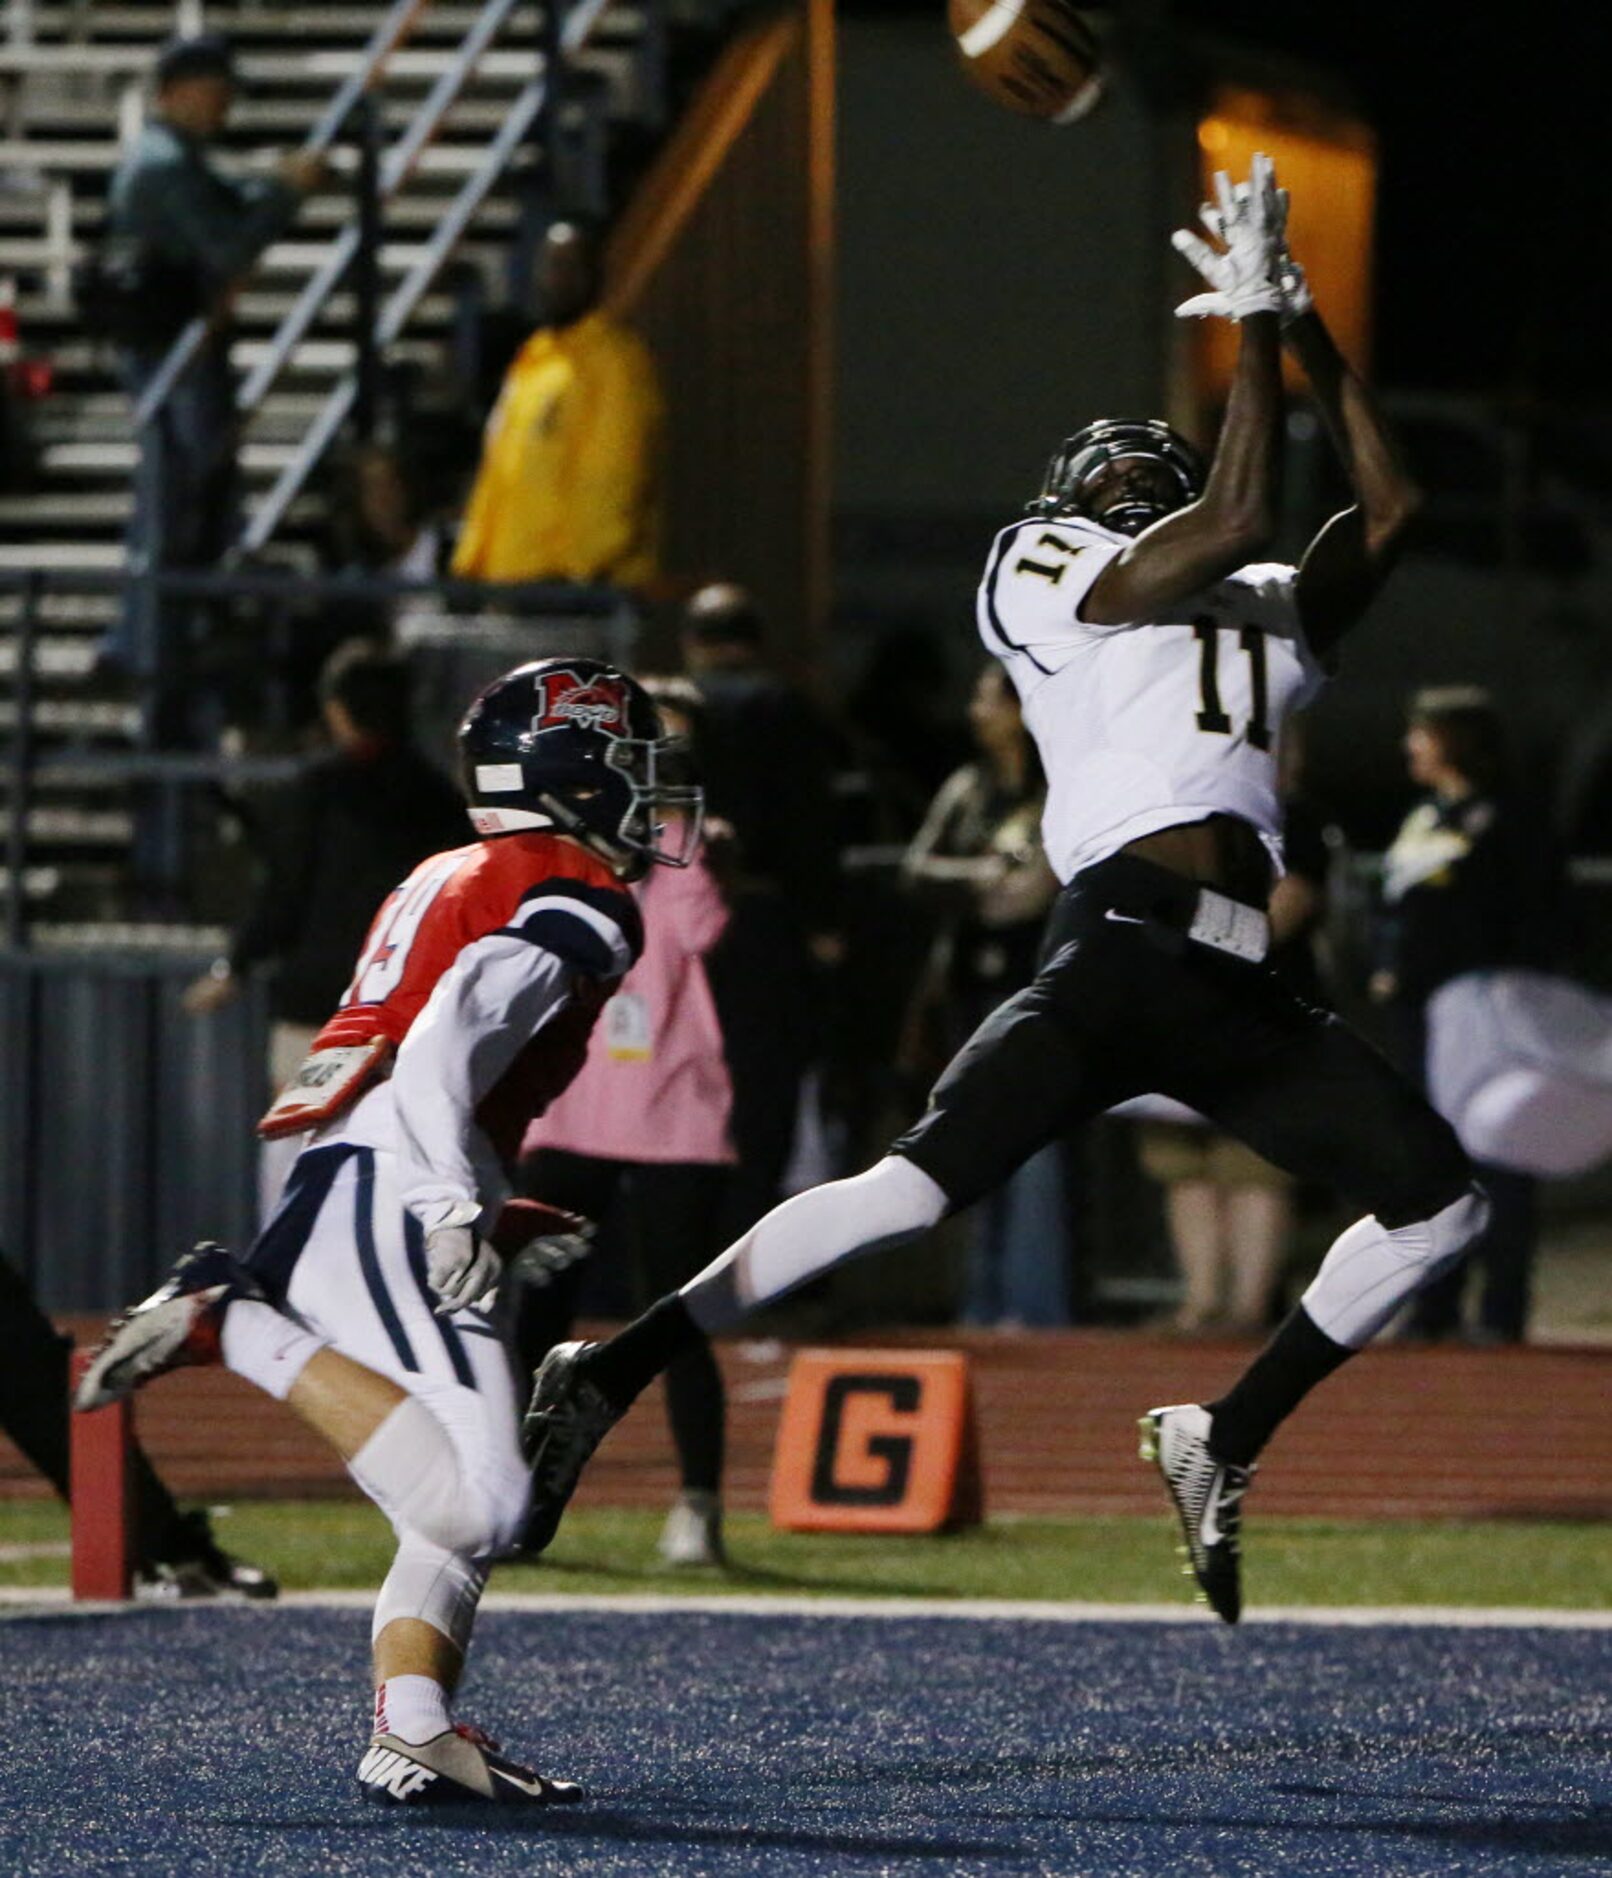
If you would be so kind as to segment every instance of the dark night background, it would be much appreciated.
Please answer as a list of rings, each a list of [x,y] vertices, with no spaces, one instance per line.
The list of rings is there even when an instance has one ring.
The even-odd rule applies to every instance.
[[[1337,72],[1355,93],[1381,136],[1377,373],[1384,382],[1601,403],[1612,397],[1604,333],[1609,318],[1600,285],[1609,233],[1607,151],[1612,102],[1607,95],[1609,34],[1604,8],[1551,1],[1501,10],[1350,0],[1340,5],[1275,5],[1272,0],[1177,0],[1176,16],[1196,26],[1289,52]]]
[[[1403,0],[1287,0],[1136,0],[1108,13],[1113,37],[1132,68],[1151,63],[1170,26],[1302,59],[1340,80],[1380,135],[1375,374],[1382,383],[1587,406],[1612,404],[1612,377],[1605,338],[1612,302],[1601,286],[1611,234],[1612,30],[1603,7],[1548,0],[1502,10]],[[853,13],[944,13],[944,0],[848,0]]]

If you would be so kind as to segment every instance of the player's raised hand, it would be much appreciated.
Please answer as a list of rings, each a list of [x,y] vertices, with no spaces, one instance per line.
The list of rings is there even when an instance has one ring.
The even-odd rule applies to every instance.
[[[1289,191],[1276,185],[1273,165],[1266,161],[1261,167],[1261,178],[1267,197],[1265,213],[1273,239],[1272,278],[1281,297],[1280,315],[1284,326],[1312,311],[1314,302],[1305,270],[1292,255],[1288,239]],[[1200,210],[1202,221],[1217,240],[1226,241],[1221,211],[1215,204],[1205,203]],[[1239,201],[1246,198],[1253,186],[1252,180],[1234,186],[1233,195]]]
[[[1171,244],[1203,277],[1211,291],[1192,297],[1177,308],[1178,318],[1217,317],[1239,320],[1257,313],[1282,311],[1281,293],[1275,279],[1274,264],[1285,226],[1285,207],[1275,186],[1273,165],[1264,153],[1255,153],[1248,183],[1234,187],[1227,172],[1217,172],[1214,181],[1216,201],[1203,207],[1204,227],[1224,245],[1218,249],[1192,230],[1177,230]]]
[[[479,1216],[480,1208],[457,1209],[447,1220],[426,1230],[426,1262],[428,1283],[439,1300],[436,1314],[443,1315],[479,1302],[497,1286],[502,1273],[502,1262],[492,1245],[481,1238],[470,1221]],[[469,1217],[455,1217],[468,1210]]]

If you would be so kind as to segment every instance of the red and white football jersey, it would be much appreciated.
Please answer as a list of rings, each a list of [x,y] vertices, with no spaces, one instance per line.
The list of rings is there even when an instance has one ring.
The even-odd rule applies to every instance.
[[[342,1049],[384,1037],[397,1047],[392,1075],[321,1129],[318,1140],[356,1140],[398,1155],[404,1201],[428,1228],[470,1200],[490,1218],[504,1201],[524,1129],[577,1074],[599,1009],[642,950],[641,918],[631,893],[603,862],[565,838],[534,830],[474,844],[427,859],[381,904],[341,1006],[315,1039],[314,1051]]]

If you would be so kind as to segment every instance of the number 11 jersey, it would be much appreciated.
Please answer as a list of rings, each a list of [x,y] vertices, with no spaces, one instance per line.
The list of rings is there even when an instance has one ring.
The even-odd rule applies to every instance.
[[[1048,780],[1042,835],[1049,862],[1062,882],[1150,832],[1219,814],[1237,816],[1255,827],[1279,871],[1283,863],[1275,752],[1286,715],[1312,700],[1327,676],[1305,641],[1294,596],[1296,569],[1278,564],[1249,565],[1160,617],[1121,625],[1090,624],[1079,617],[1080,604],[1106,566],[1130,539],[1079,517],[1031,518],[1011,524],[996,536],[978,592],[977,621],[986,648],[1005,665],[1019,696]]]

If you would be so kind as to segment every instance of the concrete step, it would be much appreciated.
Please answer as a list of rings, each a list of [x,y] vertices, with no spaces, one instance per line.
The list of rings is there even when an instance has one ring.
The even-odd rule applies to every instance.
[[[131,473],[137,461],[137,448],[131,437],[121,440],[74,442],[48,445],[41,453],[43,469],[54,473]],[[243,444],[238,454],[238,461],[248,476],[278,474],[295,456],[295,444],[250,440]],[[0,503],[26,501],[29,497],[0,498]]]
[[[66,399],[44,401],[35,414],[31,432],[38,443],[48,445],[126,442],[133,440],[130,404],[121,391],[83,392]],[[315,392],[275,392],[270,393],[252,418],[253,437],[259,442],[296,442],[322,407],[324,398]]]
[[[162,40],[174,30],[174,6],[169,4],[122,5],[95,0],[93,5],[35,4],[30,10],[34,52],[69,50],[81,54],[112,38]],[[388,9],[383,4],[381,5],[286,6],[258,5],[231,8],[224,24],[238,46],[278,39],[301,41],[322,37],[345,40],[367,40]],[[471,28],[482,9],[474,4],[441,0],[423,9],[410,35],[413,45],[438,39],[457,44]],[[605,38],[630,37],[642,32],[646,18],[641,7],[623,3],[608,8],[596,31]],[[516,15],[520,28],[536,36],[540,13],[524,8]],[[8,43],[4,50],[16,57],[30,50]]]
[[[46,542],[23,544],[0,543],[0,569],[24,571],[115,571],[124,567],[125,555],[121,542]]]
[[[442,187],[431,189],[412,178],[409,186],[384,205],[383,220],[388,231],[430,231],[437,225],[451,191]],[[7,193],[0,187],[0,230],[26,235],[45,229],[49,208],[45,190]],[[300,210],[296,225],[298,231],[317,228],[340,231],[349,225],[353,211],[351,199],[332,189],[312,198]],[[519,203],[495,191],[479,206],[473,226],[480,232],[512,232],[519,221]],[[85,243],[97,237],[105,219],[104,200],[74,195],[71,218],[74,239]],[[18,297],[19,320],[26,317],[26,298]]]
[[[226,928],[191,924],[156,924],[147,922],[90,921],[41,923],[31,929],[32,942],[39,950],[132,951],[163,951],[191,955],[201,959],[215,956],[229,945],[230,935]]]
[[[89,809],[60,805],[31,807],[25,820],[28,841],[47,847],[82,848],[126,847],[133,838],[134,816],[126,810]],[[0,807],[0,840],[9,838],[13,819],[9,807]]]
[[[48,590],[41,596],[39,614],[41,626],[71,631],[97,631],[115,614],[118,602],[115,594],[58,592]],[[0,591],[0,627],[12,627],[21,618],[22,596],[16,592]]]
[[[0,273],[76,262],[88,252],[88,244],[80,239],[64,246],[39,237],[0,234]],[[254,279],[284,275],[303,279],[327,259],[333,241],[290,238],[273,243],[261,256],[254,269]],[[428,249],[423,242],[382,240],[379,263],[384,274],[400,276],[418,263]],[[494,251],[474,230],[457,246],[456,255],[474,259],[480,254],[493,259]],[[41,309],[54,303],[38,301]],[[495,251],[502,253],[502,242]]]
[[[354,348],[350,341],[335,339],[306,340],[294,349],[286,368],[289,373],[324,376],[345,371],[353,364]],[[93,377],[103,388],[109,376],[109,361],[104,349],[84,341],[74,341],[52,349],[50,356],[58,374],[69,377],[75,375]],[[232,359],[239,372],[247,372],[269,353],[268,341],[249,337],[238,342],[233,349]],[[393,361],[410,360],[429,365],[437,355],[435,345],[403,339],[387,351]]]
[[[137,706],[109,701],[78,701],[63,699],[45,699],[37,701],[31,717],[36,735],[84,741],[101,739],[131,744],[139,733],[142,723]],[[17,723],[16,705],[12,699],[0,697],[0,729],[15,731]]]
[[[0,534],[14,531],[21,536],[33,531],[61,534],[80,528],[100,532],[109,527],[122,527],[132,502],[127,489],[119,492],[66,492],[54,491],[18,496],[0,497]],[[117,446],[96,446],[113,449]]]
[[[31,904],[40,904],[57,897],[63,883],[63,869],[52,866],[30,866],[21,871],[23,898]],[[8,867],[0,866],[0,898],[10,899],[12,874]]]
[[[266,146],[300,146],[329,103],[329,81],[321,77],[301,94],[264,98],[237,105],[231,119],[227,150],[256,153]],[[116,108],[109,99],[74,95],[40,96],[31,93],[13,127],[30,137],[46,140],[104,137]],[[502,78],[493,78],[485,88],[473,78],[443,118],[437,137],[453,142],[499,129],[512,89]],[[406,131],[420,100],[413,93],[386,97],[381,104],[385,143],[390,144]],[[630,73],[607,70],[600,73],[607,84],[625,88],[630,82]],[[346,148],[332,152],[333,166],[346,168],[354,161]]]
[[[0,168],[106,178],[121,158],[121,148],[116,141],[87,137],[83,139],[56,138],[42,139],[6,137],[0,140]],[[433,145],[422,152],[414,169],[418,176],[464,178],[480,167],[480,146]]]
[[[52,634],[41,636],[35,643],[34,670],[39,680],[84,680],[93,671],[97,640],[89,634],[71,637]],[[15,638],[0,638],[0,677],[14,678],[18,667],[18,646]]]

